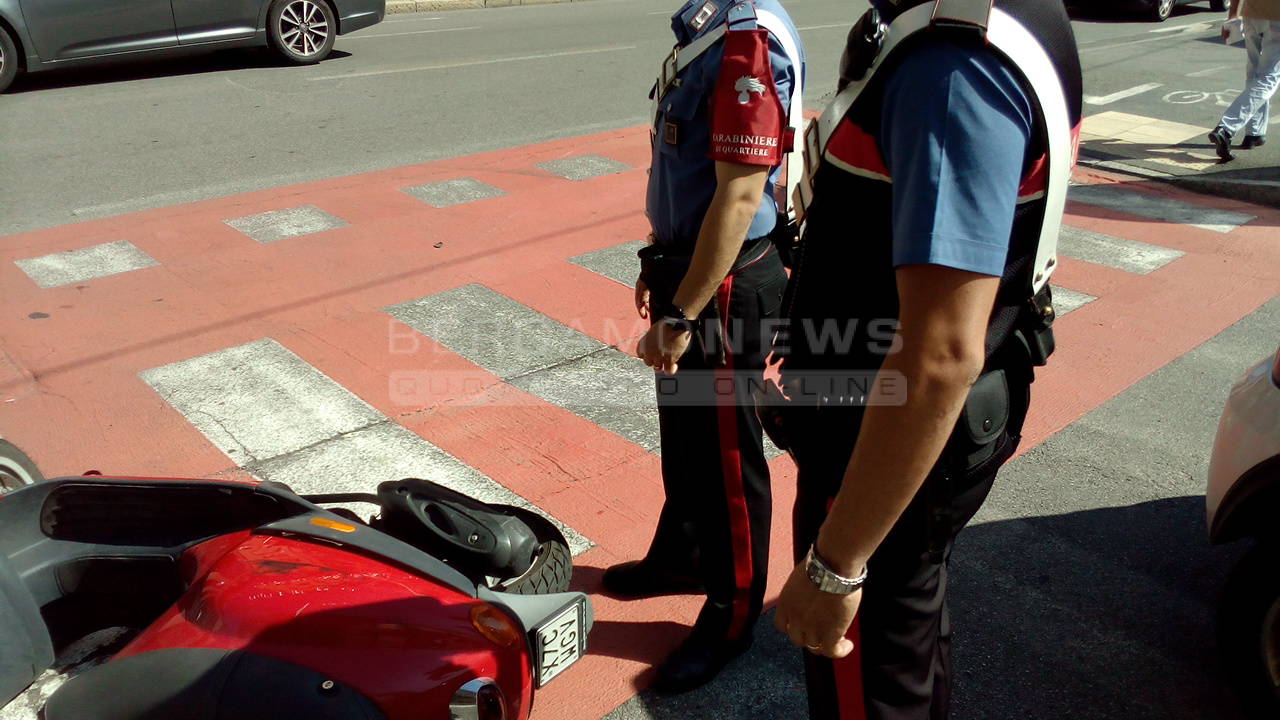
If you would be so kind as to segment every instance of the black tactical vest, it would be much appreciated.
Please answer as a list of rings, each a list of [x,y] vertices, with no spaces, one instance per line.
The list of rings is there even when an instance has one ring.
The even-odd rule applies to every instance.
[[[784,308],[790,324],[781,341],[784,379],[828,373],[870,375],[880,368],[899,313],[895,272],[892,261],[891,183],[884,168],[863,168],[858,173],[824,160],[813,179],[814,195]],[[1036,310],[1029,291],[1041,224],[1045,212],[1044,193],[1030,193],[1017,204],[1010,239],[1010,248],[987,335],[987,369],[1007,369],[1011,381],[1032,379],[1032,362],[1013,329]],[[1021,23],[1042,45],[1060,76],[1071,126],[1078,128],[1081,118],[1081,69],[1074,36],[1062,3],[1043,0],[995,0],[995,6]],[[888,57],[846,115],[841,129],[878,143],[883,82],[894,72],[894,65],[920,44],[939,41],[983,43],[977,33],[931,27],[907,39]],[[1043,121],[1038,117],[1024,168],[1024,184],[1031,181],[1047,147]],[[830,404],[852,406],[840,416],[861,415],[859,397],[829,397]],[[1017,58],[1000,58],[1016,70]],[[916,0],[903,3],[906,8],[929,0]]]

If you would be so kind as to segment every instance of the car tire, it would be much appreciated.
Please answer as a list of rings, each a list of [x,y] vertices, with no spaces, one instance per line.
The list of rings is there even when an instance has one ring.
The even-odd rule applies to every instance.
[[[1280,538],[1254,546],[1241,560],[1233,571],[1224,588],[1218,616],[1218,644],[1228,681],[1233,685],[1252,717],[1273,719],[1280,716],[1280,574],[1276,570],[1280,557]]]
[[[1222,12],[1227,9],[1227,5],[1226,0],[1210,0],[1210,10],[1217,12]]]
[[[0,92],[4,92],[9,87],[20,71],[21,61],[18,53],[16,44],[5,28],[0,25]]]
[[[1152,20],[1156,22],[1161,22],[1167,19],[1171,14],[1175,0],[1153,0],[1150,10]]]
[[[46,480],[35,464],[25,453],[8,441],[0,440],[0,494]]]
[[[497,508],[515,515],[532,529],[540,544],[529,569],[518,577],[506,579],[498,578],[487,579],[486,584],[492,590],[517,594],[530,595],[564,592],[569,589],[572,576],[572,554],[564,535],[556,525],[537,513],[526,509],[512,506],[498,505]]]
[[[272,46],[280,55],[293,64],[312,64],[323,60],[332,51],[337,34],[337,22],[333,11],[325,0],[274,0],[269,8],[267,17],[269,38]]]

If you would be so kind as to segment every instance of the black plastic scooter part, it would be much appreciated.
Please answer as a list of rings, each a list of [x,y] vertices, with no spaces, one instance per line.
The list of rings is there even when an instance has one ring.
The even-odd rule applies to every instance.
[[[384,720],[384,715],[366,698],[357,691],[312,670],[290,663],[240,651],[192,648],[180,648],[149,652],[106,663],[70,680],[53,694],[45,706],[43,720],[281,720],[287,718],[305,718],[309,720]]]
[[[529,569],[540,544],[533,530],[516,516],[434,483],[418,479],[383,482],[377,488],[382,509],[381,518],[373,524],[376,528],[448,562],[470,576],[517,577]]]
[[[39,607],[5,555],[0,554],[0,706],[6,704],[20,693],[37,677],[53,664],[55,655],[50,636],[46,629]]]

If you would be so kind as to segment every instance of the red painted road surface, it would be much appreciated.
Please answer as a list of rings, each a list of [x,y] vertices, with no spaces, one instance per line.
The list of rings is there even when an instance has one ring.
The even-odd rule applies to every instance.
[[[392,329],[410,334],[379,308],[471,283],[482,284],[574,328],[630,352],[635,337],[617,338],[616,327],[636,328],[630,288],[565,261],[569,257],[643,238],[648,230],[642,209],[648,147],[642,127],[265,191],[0,238],[0,432],[30,452],[49,474],[77,474],[91,468],[118,474],[208,476],[235,470],[232,462],[137,376],[140,371],[270,337],[391,418],[538,505],[598,544],[577,559],[576,586],[593,593],[604,567],[644,552],[662,500],[657,457],[582,418],[521,392],[424,338],[412,354],[391,344]],[[1081,169],[1077,182],[1131,184],[1134,191],[1258,216],[1226,235],[1070,202],[1066,224],[1183,251],[1186,255],[1145,276],[1064,258],[1054,283],[1099,298],[1059,320],[1057,352],[1034,386],[1035,401],[1023,449],[1033,446],[1152,372],[1229,326],[1280,292],[1280,212]],[[597,617],[589,656],[539,694],[535,718],[596,719],[626,700],[647,682],[646,670],[679,640],[701,603],[693,595],[624,604],[593,594]],[[158,266],[51,289],[40,289],[12,261],[126,239],[158,261]],[[312,204],[351,223],[345,228],[262,244],[223,224],[229,218]],[[441,390],[412,408],[391,402],[387,379],[393,371],[423,369],[468,371],[490,379],[480,398]],[[399,188],[467,176],[504,190],[505,196],[439,209],[425,205]],[[774,592],[790,567],[788,527],[794,472],[785,456],[773,462],[777,504],[772,580]],[[577,183],[535,168],[535,164],[589,153],[621,161],[633,169]]]

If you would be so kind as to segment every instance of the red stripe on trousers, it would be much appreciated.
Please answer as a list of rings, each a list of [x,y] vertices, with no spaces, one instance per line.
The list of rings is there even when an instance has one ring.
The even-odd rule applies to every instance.
[[[859,618],[856,614],[844,636],[853,643],[853,649],[846,657],[832,660],[833,675],[839,720],[866,720],[866,711],[862,670]],[[834,497],[827,500],[826,507],[828,514],[834,502]]]
[[[737,415],[737,400],[732,355],[726,347],[725,367],[716,369],[715,391],[720,439],[721,462],[733,554],[736,592],[732,605],[732,616],[729,632],[729,638],[738,638],[744,633],[750,604],[750,590],[753,578],[750,520],[744,492]],[[734,277],[728,276],[717,291],[721,312],[722,342],[729,343],[729,305]],[[727,378],[734,393],[725,399],[719,392],[721,378]]]
[[[845,637],[852,641],[854,647],[850,654],[843,658],[833,660],[834,677],[838,709],[839,720],[866,720],[866,714],[862,670],[859,619],[855,616]]]

